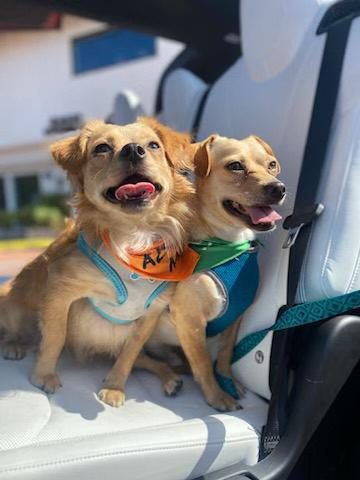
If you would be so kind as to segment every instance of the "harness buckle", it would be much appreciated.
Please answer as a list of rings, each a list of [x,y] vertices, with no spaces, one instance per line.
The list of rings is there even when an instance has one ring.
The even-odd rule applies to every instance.
[[[283,228],[289,231],[286,239],[282,247],[284,249],[291,248],[294,244],[299,234],[301,229],[305,226],[311,223],[318,217],[319,217],[324,210],[324,204],[318,203],[313,206],[302,211],[298,213],[294,213],[288,216],[285,220],[283,224]]]

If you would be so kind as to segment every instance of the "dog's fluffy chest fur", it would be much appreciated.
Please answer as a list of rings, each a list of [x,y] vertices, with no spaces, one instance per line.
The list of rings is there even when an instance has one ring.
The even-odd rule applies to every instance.
[[[67,344],[79,359],[83,359],[98,354],[104,354],[115,358],[118,356],[124,343],[129,336],[133,334],[136,329],[137,324],[137,320],[125,325],[119,325],[111,322],[105,319],[94,310],[87,299],[83,299],[75,302],[70,309],[67,340]],[[171,286],[157,298],[149,309],[163,305],[164,309],[169,302],[173,289]],[[104,289],[99,288],[99,293],[104,293],[104,299],[107,290],[112,288],[109,283]]]

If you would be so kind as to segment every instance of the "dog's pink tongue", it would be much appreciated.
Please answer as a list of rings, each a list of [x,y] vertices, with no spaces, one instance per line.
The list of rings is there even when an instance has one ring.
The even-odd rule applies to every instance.
[[[145,199],[150,197],[154,193],[155,189],[154,184],[147,182],[139,182],[135,184],[126,184],[119,187],[117,189],[115,192],[115,196],[117,200],[130,199]]]
[[[254,224],[265,223],[269,223],[277,221],[282,218],[277,212],[270,207],[245,207],[244,208]]]

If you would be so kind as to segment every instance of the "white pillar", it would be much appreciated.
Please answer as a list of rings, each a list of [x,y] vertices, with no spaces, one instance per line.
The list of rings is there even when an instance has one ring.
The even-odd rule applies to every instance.
[[[18,207],[17,202],[16,187],[15,182],[15,178],[13,174],[8,173],[4,175],[4,187],[5,205],[6,211],[11,212],[12,212],[16,211]]]

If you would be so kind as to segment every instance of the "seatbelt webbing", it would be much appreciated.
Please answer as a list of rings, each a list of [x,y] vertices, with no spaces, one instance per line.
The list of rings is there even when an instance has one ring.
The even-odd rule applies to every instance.
[[[360,309],[360,290],[334,297],[297,305],[289,309],[284,309],[283,313],[278,318],[274,325],[268,328],[255,332],[251,333],[243,338],[236,346],[233,354],[232,363],[234,363],[246,355],[256,347],[265,337],[271,331],[276,332],[307,325],[318,322]]]
[[[301,215],[301,211],[308,208],[313,208],[316,203],[319,185],[325,162],[333,118],[337,100],[345,51],[353,17],[346,17],[331,24],[328,28],[316,90],[311,118],[295,202],[293,217]],[[259,456],[260,460],[269,454],[275,448],[281,437],[284,428],[286,408],[282,397],[287,391],[288,374],[286,352],[286,345],[288,341],[289,331],[281,338],[281,343],[279,347],[283,352],[282,371],[278,371],[272,391],[267,423],[263,430],[262,435]],[[304,258],[309,240],[312,225],[310,221],[302,227],[301,223],[296,227],[301,229],[297,233],[297,239],[290,251],[288,279],[287,306],[291,308],[294,304]],[[322,33],[319,28],[317,34]]]
[[[208,97],[211,89],[210,85],[204,92],[200,101],[199,104],[192,127],[191,131],[194,138],[196,141],[198,138],[198,133],[203,113],[206,103]]]
[[[297,191],[294,208],[295,214],[305,208],[310,207],[316,204],[318,189],[325,162],[333,118],[337,100],[344,57],[351,24],[351,20],[337,22],[328,32],[324,49],[310,124]],[[287,300],[288,307],[294,305],[303,262],[311,230],[311,223],[301,229],[296,242],[290,251]]]

